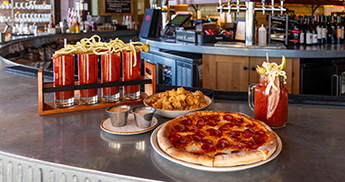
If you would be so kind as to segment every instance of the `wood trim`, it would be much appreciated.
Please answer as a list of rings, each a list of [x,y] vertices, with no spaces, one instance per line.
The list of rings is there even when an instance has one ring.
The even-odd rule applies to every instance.
[[[44,102],[43,85],[43,79],[44,81],[43,74],[43,67],[40,67],[38,73],[37,72],[38,84],[38,111],[39,115],[42,115],[44,110]]]
[[[38,111],[39,115],[43,115],[61,113],[78,111],[96,109],[109,107],[114,105],[131,104],[138,104],[143,102],[143,101],[147,96],[152,94],[156,92],[156,84],[155,77],[156,79],[155,70],[155,66],[154,64],[146,63],[145,61],[145,70],[150,70],[151,74],[146,74],[147,76],[151,78],[151,83],[153,84],[149,84],[145,85],[145,92],[140,93],[140,99],[136,100],[126,100],[122,98],[118,102],[110,103],[105,103],[101,102],[101,98],[99,98],[99,103],[91,105],[79,105],[79,100],[77,99],[79,94],[78,90],[74,91],[78,94],[75,94],[75,105],[70,107],[63,108],[59,108],[55,107],[54,102],[44,102],[44,96],[43,89],[46,87],[50,87],[54,85],[51,83],[44,83],[43,76],[43,68],[41,67],[37,73],[38,77]]]
[[[292,94],[299,94],[300,92],[300,59],[298,58],[293,58],[292,61],[293,65],[292,63],[292,84],[293,82],[292,89]]]
[[[203,88],[216,89],[216,67],[215,65],[216,55],[203,54]]]

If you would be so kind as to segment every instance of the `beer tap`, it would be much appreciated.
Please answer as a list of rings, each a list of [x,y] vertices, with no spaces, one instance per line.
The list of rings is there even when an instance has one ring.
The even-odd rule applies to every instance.
[[[237,14],[239,14],[240,9],[240,5],[239,2],[240,4],[239,0],[237,0],[236,4]]]
[[[231,14],[231,1],[230,0],[228,1],[227,2],[229,8],[228,9],[228,14]],[[345,3],[345,2],[344,1],[344,3]]]
[[[271,11],[273,15],[275,11],[280,11],[281,15],[283,15],[283,12],[287,10],[283,7],[284,1],[285,0],[280,0],[280,7],[279,5],[277,9],[274,5],[274,0],[271,0],[271,4],[268,9],[265,4],[265,0],[263,0],[261,1],[262,5],[261,8],[255,8],[255,11],[262,11],[265,16],[266,11]]]
[[[265,14],[266,7],[265,4],[265,0],[263,0],[261,1],[262,5],[262,9],[264,16]]]

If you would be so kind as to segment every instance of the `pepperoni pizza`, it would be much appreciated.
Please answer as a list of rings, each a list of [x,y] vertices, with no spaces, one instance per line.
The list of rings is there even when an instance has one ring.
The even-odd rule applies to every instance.
[[[209,166],[232,166],[249,164],[267,159],[273,154],[276,149],[276,136],[270,128],[262,122],[240,113],[235,113],[211,111],[201,111],[178,117],[166,123],[158,132],[158,144],[162,150],[172,157],[187,162]]]

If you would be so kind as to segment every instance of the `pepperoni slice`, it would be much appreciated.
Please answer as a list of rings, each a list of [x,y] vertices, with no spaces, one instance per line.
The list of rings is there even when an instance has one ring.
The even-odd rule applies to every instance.
[[[208,131],[211,136],[220,137],[222,136],[222,132],[218,130],[211,128],[207,130],[207,133]]]
[[[198,128],[203,128],[201,127],[205,126],[205,121],[200,119],[201,120],[198,120],[196,124]]]
[[[222,126],[218,129],[223,132],[231,130],[230,129],[228,125],[228,124],[226,124]]]
[[[169,139],[173,140],[177,140],[181,138],[182,138],[182,136],[178,134],[171,134],[169,137]]]
[[[230,121],[234,118],[230,115],[226,115],[222,117],[224,118],[222,119],[229,121]]]
[[[265,131],[261,130],[256,132],[254,133],[261,136],[264,135],[265,135]]]
[[[230,144],[228,140],[224,139],[220,139],[219,141],[218,139],[218,142],[216,146],[217,149],[223,149],[229,146]]]
[[[251,145],[246,141],[242,141],[244,140],[240,141],[240,143],[239,147],[242,148],[247,148]]]
[[[241,126],[242,122],[243,121],[239,118],[235,118],[232,123],[237,126]]]
[[[254,137],[254,140],[257,145],[262,145],[264,142],[265,144],[265,140],[259,137]]]
[[[186,128],[182,125],[178,124],[179,125],[175,125],[174,128],[176,131],[182,131]]]
[[[197,131],[196,133],[195,131],[195,134],[201,136],[201,137],[205,137],[207,135],[201,131]]]
[[[216,126],[217,124],[215,121],[211,120],[212,121],[208,121],[207,124],[207,125],[212,126]]]
[[[221,121],[220,120],[219,116],[213,116],[209,119],[217,122]]]
[[[227,133],[226,134],[226,135],[231,136],[240,136],[241,132],[236,130],[232,130],[234,131],[231,131]]]
[[[241,140],[239,137],[235,136],[231,136],[230,139],[233,141],[237,142]]]
[[[202,140],[202,137],[198,135],[194,134],[195,135],[192,135],[193,140],[196,141],[197,141],[197,142]]]
[[[187,143],[193,140],[192,135],[188,135],[184,137]]]
[[[209,117],[207,116],[202,116],[201,119],[203,119],[205,121],[209,121]]]
[[[260,147],[260,146],[255,144],[253,145],[252,145],[248,148],[252,149],[256,149]]]
[[[199,130],[199,128],[195,125],[191,125],[191,129],[190,127],[189,132],[195,132]]]
[[[249,138],[253,136],[255,134],[250,130],[252,129],[248,129],[244,130],[241,134],[244,138]]]
[[[192,120],[188,119],[187,120],[183,120],[181,123],[181,124],[186,125],[192,125]]]
[[[202,142],[200,143],[202,143],[205,144],[203,143],[213,144],[213,141],[209,139],[204,139],[200,141]]]
[[[186,140],[183,138],[173,141],[178,145],[180,145],[186,143]]]
[[[254,128],[255,126],[255,124],[253,123],[249,124],[247,124],[246,127],[249,128]]]
[[[214,146],[211,144],[206,143],[202,145],[201,148],[202,149],[206,151],[207,152],[213,151],[214,150]]]

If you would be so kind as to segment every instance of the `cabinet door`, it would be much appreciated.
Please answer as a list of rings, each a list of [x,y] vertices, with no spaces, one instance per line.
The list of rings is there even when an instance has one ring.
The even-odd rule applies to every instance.
[[[217,89],[221,90],[242,91],[247,91],[248,87],[249,77],[249,57],[228,56],[214,55],[203,55],[203,71],[204,77],[203,82],[204,88]]]
[[[250,60],[250,79],[249,84],[255,83],[259,83],[259,80],[260,76],[256,71],[256,66],[258,65],[262,65],[263,62],[266,61],[266,58],[260,57],[262,58],[256,57],[251,57]],[[284,86],[288,89],[289,93],[292,93],[292,82],[293,78],[292,73],[293,59],[291,58],[287,58],[286,61],[286,66],[285,70],[287,77],[287,84]],[[278,64],[279,66],[280,62],[281,64],[282,58],[269,58],[270,62],[274,62]]]

